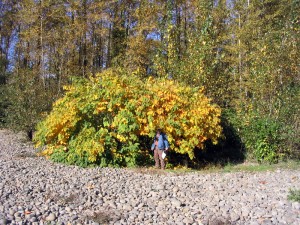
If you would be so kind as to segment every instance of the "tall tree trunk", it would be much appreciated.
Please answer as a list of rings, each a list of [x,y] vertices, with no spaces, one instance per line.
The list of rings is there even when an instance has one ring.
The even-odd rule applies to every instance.
[[[41,79],[42,79],[44,87],[46,86],[45,82],[44,59],[44,48],[43,44],[44,46],[43,39],[43,0],[40,0],[40,42],[41,54],[40,58],[41,56],[40,71]]]

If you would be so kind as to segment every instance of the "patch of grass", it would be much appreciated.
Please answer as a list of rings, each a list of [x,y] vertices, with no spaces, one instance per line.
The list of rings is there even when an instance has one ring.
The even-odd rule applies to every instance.
[[[234,172],[257,172],[274,171],[280,169],[284,169],[295,170],[300,168],[300,161],[292,161],[282,162],[275,164],[262,163],[260,164],[256,162],[248,162],[237,164],[228,163],[224,165],[225,164],[211,164],[201,168],[197,170],[182,166],[180,168],[179,166],[172,168],[168,168],[164,170],[156,169],[152,167],[143,167],[135,168],[131,169],[132,171],[144,174],[157,175],[168,175],[172,174],[177,175],[184,175],[188,173],[194,172],[201,173],[218,173],[223,172],[227,173]]]
[[[134,168],[129,168],[129,170],[130,170],[137,173],[152,175],[165,175],[167,174],[167,170],[155,169],[157,168],[149,167],[138,167]]]
[[[114,221],[120,220],[120,218],[121,216],[116,215],[113,211],[109,210],[105,211],[97,211],[92,213],[92,215],[88,215],[86,218],[89,220],[91,220],[96,223],[103,224],[107,224],[113,221],[116,222]]]
[[[99,212],[93,214],[95,215],[88,217],[88,219],[100,224],[105,224],[111,221],[111,217],[110,217],[109,213],[103,211],[99,211]]]
[[[288,200],[298,202],[300,202],[300,189],[290,189],[289,191]]]
[[[298,161],[288,161],[286,162],[282,162],[275,164],[270,164],[264,163],[266,164],[252,163],[247,163],[232,165],[234,164],[228,164],[224,166],[221,170],[221,172],[237,172],[241,171],[252,172],[259,172],[270,171],[274,171],[278,169],[290,169],[292,170],[299,169],[300,165],[300,162]]]
[[[228,218],[224,218],[220,217],[221,218],[214,218],[209,220],[209,224],[216,225],[225,225],[232,224]]]
[[[72,203],[76,202],[79,198],[80,197],[76,194],[70,194],[70,195],[63,198],[63,200],[65,203],[66,204]]]
[[[69,203],[74,203],[79,200],[79,196],[76,194],[72,194],[65,196],[62,195],[57,193],[47,193],[45,196],[45,201],[49,199],[52,201],[53,201],[62,205],[71,204]]]
[[[237,172],[241,171],[254,172],[258,172],[267,171],[271,169],[270,165],[264,164],[236,164],[238,165],[227,164],[222,168],[222,172]]]
[[[23,152],[25,153],[20,153],[15,155],[16,158],[36,158],[37,156],[38,155],[33,153],[27,152]]]
[[[188,173],[198,171],[188,168],[178,168],[178,167],[171,169],[165,169],[165,170],[154,168],[156,167],[137,167],[135,168],[129,168],[128,170],[132,171],[136,173],[140,173],[143,174],[160,176],[161,175],[165,176],[165,175],[169,176],[171,175],[178,176],[183,175]]]

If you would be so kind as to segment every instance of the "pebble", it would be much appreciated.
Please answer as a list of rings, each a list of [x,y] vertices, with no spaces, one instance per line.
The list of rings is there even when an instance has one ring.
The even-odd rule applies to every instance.
[[[171,200],[171,204],[176,207],[180,207],[181,205],[181,203],[178,199],[174,198],[172,199]]]
[[[235,222],[239,220],[240,218],[240,216],[239,215],[235,213],[231,213],[230,215],[232,223],[233,222]]]
[[[132,210],[132,208],[129,204],[125,204],[124,206],[123,204],[123,210],[130,211]]]
[[[50,213],[46,218],[47,221],[53,221],[57,218],[56,217],[54,213]]]
[[[37,220],[37,218],[36,217],[32,217],[31,219],[30,217],[30,222],[36,222]]]
[[[22,135],[13,133],[6,130],[0,130],[0,224],[30,224],[34,225],[43,224],[96,224],[231,224],[265,224],[300,224],[299,217],[300,203],[286,200],[290,189],[300,188],[300,170],[286,170],[282,169],[272,172],[205,173],[197,172],[191,172],[187,174],[173,174],[168,172],[159,174],[143,172],[139,174],[138,170],[107,168],[82,168],[54,163],[42,157],[16,157],[20,154],[34,155],[36,151],[30,143],[22,143]]]

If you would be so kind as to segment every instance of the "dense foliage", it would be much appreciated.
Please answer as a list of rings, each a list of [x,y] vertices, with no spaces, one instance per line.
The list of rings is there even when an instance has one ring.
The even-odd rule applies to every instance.
[[[136,159],[143,153],[140,144],[143,136],[153,138],[156,128],[163,127],[168,136],[172,151],[182,154],[188,154],[190,158],[194,157],[194,148],[203,149],[205,140],[211,140],[215,145],[221,134],[220,117],[220,108],[210,102],[208,98],[204,96],[202,89],[189,87],[173,80],[149,78],[144,82],[136,76],[111,70],[99,74],[94,78],[76,81],[74,85],[66,87],[67,92],[64,97],[55,102],[53,109],[43,122],[39,123],[35,138],[39,147],[47,145],[47,149],[43,153],[59,161],[78,164],[87,163],[99,163],[103,166],[108,164],[117,165],[137,165]]]
[[[300,54],[300,0],[219,0],[215,1],[199,0],[117,0],[72,0],[68,1],[56,0],[20,0],[18,1],[0,1],[0,75],[1,79],[0,83],[0,121],[13,128],[31,130],[42,117],[44,112],[49,112],[54,101],[63,96],[64,92],[62,87],[71,83],[74,76],[84,78],[93,77],[98,73],[111,68],[122,68],[131,76],[138,76],[143,80],[150,76],[162,78],[170,78],[193,87],[204,87],[204,94],[222,108],[224,129],[226,138],[218,151],[227,151],[231,148],[232,138],[236,138],[248,159],[273,162],[290,157],[300,159],[300,125],[299,115],[300,101],[299,68]]]
[[[9,85],[6,90],[6,98],[8,102],[6,106],[7,110],[6,121],[10,126],[12,128],[17,131],[26,131],[30,133],[35,130],[35,126],[40,119],[43,114],[51,109],[51,104],[53,100],[53,91],[49,88],[44,88],[41,80],[37,79],[32,71],[19,71],[19,76],[9,76],[12,78]]]

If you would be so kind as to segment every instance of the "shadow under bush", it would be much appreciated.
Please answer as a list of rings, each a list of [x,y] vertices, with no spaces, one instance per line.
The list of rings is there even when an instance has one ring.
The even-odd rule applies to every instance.
[[[234,116],[230,112],[226,111],[222,113],[221,124],[223,128],[223,137],[219,141],[218,145],[213,145],[211,141],[206,141],[204,149],[199,149],[195,148],[194,151],[195,156],[193,160],[189,159],[188,155],[186,153],[185,155],[170,151],[168,154],[168,162],[173,166],[183,166],[191,168],[198,169],[213,165],[220,166],[224,166],[229,163],[232,164],[242,163],[246,158],[246,153],[245,148],[238,133],[233,125],[228,118]]]
[[[246,158],[246,153],[245,148],[239,135],[236,129],[229,119],[230,114],[225,111],[222,116],[221,124],[223,128],[223,136],[217,145],[213,145],[210,141],[207,141],[204,151],[195,151],[196,160],[200,161],[200,165],[211,164],[221,165],[224,166],[229,163],[234,164],[243,162]]]

